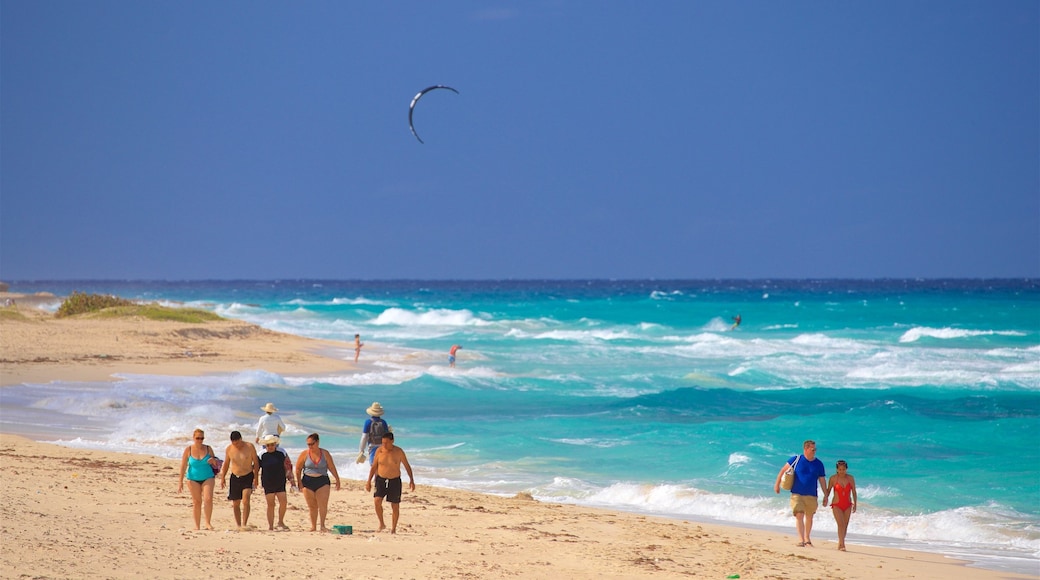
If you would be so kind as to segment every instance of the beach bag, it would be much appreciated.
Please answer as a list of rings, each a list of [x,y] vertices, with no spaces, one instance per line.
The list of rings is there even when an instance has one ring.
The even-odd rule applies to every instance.
[[[209,449],[209,454],[214,456],[215,461],[216,459],[216,464],[212,468],[215,476],[219,476],[223,464],[223,460],[215,456],[213,452],[211,446]]]
[[[791,464],[791,469],[785,472],[782,477],[780,485],[781,489],[790,491],[792,489],[794,481],[794,472],[801,455],[796,457],[796,458],[793,464]]]

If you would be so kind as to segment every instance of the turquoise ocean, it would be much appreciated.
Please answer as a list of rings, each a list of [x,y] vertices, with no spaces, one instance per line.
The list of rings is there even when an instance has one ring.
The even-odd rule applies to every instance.
[[[291,453],[303,449],[305,434],[318,431],[346,478],[362,479],[368,473],[354,463],[365,407],[378,400],[413,465],[419,483],[504,495],[527,492],[540,499],[694,520],[773,528],[794,535],[786,495],[771,490],[780,465],[812,438],[830,476],[838,459],[846,459],[859,487],[860,511],[852,517],[849,542],[937,551],[970,559],[986,567],[1040,574],[1040,280],[996,280],[760,281],[391,281],[15,282],[13,291],[92,292],[198,307],[281,332],[345,342],[333,355],[352,359],[354,333],[364,341],[361,372],[325,377],[284,376],[261,370],[206,377],[122,375],[122,382],[26,384],[2,389],[2,430],[71,446],[178,457],[196,426],[217,442],[233,429],[251,432],[265,402],[275,402],[290,428],[285,444]],[[834,539],[835,523],[826,509],[815,520],[814,537]],[[447,366],[450,345],[462,344],[455,370]]]

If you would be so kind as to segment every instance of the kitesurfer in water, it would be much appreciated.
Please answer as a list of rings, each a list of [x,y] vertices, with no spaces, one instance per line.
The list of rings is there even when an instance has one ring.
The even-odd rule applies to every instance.
[[[731,330],[735,329],[741,324],[742,320],[742,318],[740,314],[739,314],[731,318],[734,322],[731,328]]]

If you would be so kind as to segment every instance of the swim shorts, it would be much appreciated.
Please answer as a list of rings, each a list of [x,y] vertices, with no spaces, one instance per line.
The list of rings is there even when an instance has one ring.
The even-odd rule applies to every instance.
[[[818,501],[817,496],[813,496],[794,494],[792,492],[790,503],[793,514],[802,513],[807,515],[811,515],[815,514],[818,508]]]
[[[455,360],[455,356],[449,355],[448,359],[449,363],[454,363],[456,359]]]
[[[403,484],[401,477],[390,479],[383,478],[377,475],[375,483],[374,493],[373,497],[385,497],[388,502],[393,503],[400,503],[401,499]]]
[[[301,486],[314,492],[325,486],[331,485],[330,478],[326,475],[317,477],[315,476],[304,475],[301,482]]]
[[[242,476],[238,476],[232,473],[230,481],[228,499],[234,501],[243,499],[243,491],[247,489],[252,489],[254,480],[254,475],[252,471],[246,475]]]

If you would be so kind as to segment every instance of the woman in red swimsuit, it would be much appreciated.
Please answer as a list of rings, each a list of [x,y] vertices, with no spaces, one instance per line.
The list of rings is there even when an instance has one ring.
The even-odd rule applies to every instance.
[[[834,493],[833,500],[831,504],[832,512],[837,524],[839,545],[837,550],[846,551],[845,539],[851,516],[856,510],[858,500],[854,477],[847,473],[848,466],[845,460],[839,460],[836,465],[837,474],[830,477],[822,505],[827,506],[832,489]]]

